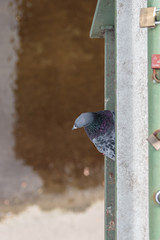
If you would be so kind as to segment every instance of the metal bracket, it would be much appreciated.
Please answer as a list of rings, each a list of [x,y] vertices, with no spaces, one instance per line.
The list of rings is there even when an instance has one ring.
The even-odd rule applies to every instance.
[[[148,8],[141,8],[140,15],[140,27],[143,28],[147,27],[149,28],[153,28],[158,24],[160,24],[160,21],[156,21],[156,13],[159,12],[160,12],[160,8],[152,7]]]

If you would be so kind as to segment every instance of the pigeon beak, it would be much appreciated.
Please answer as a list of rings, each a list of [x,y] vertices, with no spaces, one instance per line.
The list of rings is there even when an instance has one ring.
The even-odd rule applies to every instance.
[[[74,125],[72,129],[73,130],[78,129],[76,128],[79,128]]]

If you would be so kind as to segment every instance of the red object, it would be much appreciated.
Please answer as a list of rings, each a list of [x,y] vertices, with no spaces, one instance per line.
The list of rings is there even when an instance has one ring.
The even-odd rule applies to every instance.
[[[152,54],[152,69],[160,69],[160,54]]]

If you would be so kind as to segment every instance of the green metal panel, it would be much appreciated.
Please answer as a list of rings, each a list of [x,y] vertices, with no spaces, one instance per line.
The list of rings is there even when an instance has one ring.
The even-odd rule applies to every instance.
[[[104,160],[105,164],[104,164],[105,186],[105,226],[104,231],[105,229],[105,240],[115,240],[115,163],[113,160],[105,158]],[[115,52],[114,39],[115,37],[114,30],[109,30],[105,32],[105,109],[114,110],[115,110]]]
[[[115,72],[114,39],[114,0],[98,0],[98,1],[93,21],[91,28],[90,35],[91,38],[105,38],[105,109],[115,110]],[[113,160],[105,158],[104,161],[104,172],[105,182],[104,186],[105,196],[105,226],[104,228],[105,240],[115,240],[115,163]]]
[[[104,28],[109,26],[113,26],[114,24],[114,0],[98,0],[97,5],[94,16],[91,28],[90,35],[91,38],[103,38],[104,36]]]
[[[160,27],[159,24],[156,28],[148,30],[148,74],[149,78],[148,82],[149,104],[149,134],[152,134],[156,129],[160,129],[160,84],[158,83],[154,83],[152,80],[151,56],[153,54],[160,54]],[[155,195],[158,190],[160,190],[160,151],[156,151],[149,143],[149,222],[150,240],[160,240],[160,205],[158,205],[155,201]],[[158,0],[148,0],[148,7],[160,7],[160,1]]]

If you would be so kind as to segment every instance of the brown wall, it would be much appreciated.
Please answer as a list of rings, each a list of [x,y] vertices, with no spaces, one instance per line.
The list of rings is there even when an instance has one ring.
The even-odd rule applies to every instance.
[[[17,19],[19,26],[20,47],[17,51],[18,57],[16,68],[17,73],[15,94],[16,120],[14,129],[15,143],[15,150],[17,158],[23,159],[24,163],[33,167],[44,180],[44,189],[49,192],[54,191],[63,191],[67,184],[81,188],[101,184],[103,180],[103,157],[94,147],[85,134],[83,130],[72,131],[72,126],[76,117],[82,112],[91,111],[97,111],[103,109],[103,40],[91,40],[88,36],[96,5],[96,0],[89,1],[83,0],[79,1],[71,0],[62,1],[38,0],[30,1],[22,0],[21,5],[17,0]],[[83,171],[86,166],[90,168],[90,173],[88,177],[84,176]]]

